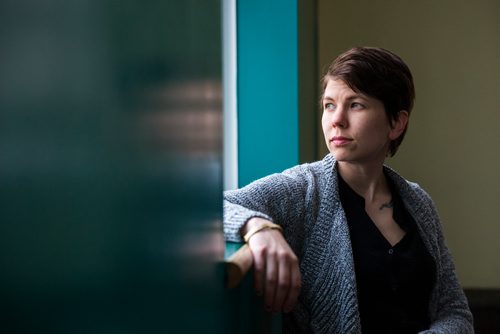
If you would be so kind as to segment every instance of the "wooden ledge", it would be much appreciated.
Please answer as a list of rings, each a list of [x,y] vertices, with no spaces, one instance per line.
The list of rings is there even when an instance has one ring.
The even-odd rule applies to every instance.
[[[226,287],[231,289],[237,287],[240,283],[243,278],[251,268],[253,264],[253,256],[250,249],[246,243],[235,252],[225,260],[226,273]]]

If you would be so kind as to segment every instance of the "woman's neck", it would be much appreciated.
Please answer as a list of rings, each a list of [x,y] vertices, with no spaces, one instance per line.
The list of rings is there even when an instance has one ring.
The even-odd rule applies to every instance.
[[[365,199],[365,202],[376,202],[383,198],[390,197],[390,190],[383,171],[383,164],[363,165],[349,163],[350,162],[342,162],[338,162],[338,169],[339,173],[345,182],[357,193]]]

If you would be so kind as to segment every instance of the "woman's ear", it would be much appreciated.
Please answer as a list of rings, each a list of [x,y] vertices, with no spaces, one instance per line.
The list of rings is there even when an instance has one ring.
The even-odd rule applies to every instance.
[[[407,126],[409,118],[409,113],[405,110],[401,110],[398,114],[396,119],[392,120],[391,123],[391,130],[389,136],[390,140],[394,140],[396,139],[403,133]]]

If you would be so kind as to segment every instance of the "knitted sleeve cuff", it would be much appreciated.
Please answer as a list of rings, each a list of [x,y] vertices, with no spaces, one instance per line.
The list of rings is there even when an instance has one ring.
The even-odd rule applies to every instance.
[[[231,203],[225,200],[224,203],[224,232],[226,241],[237,242],[243,242],[243,239],[240,233],[240,230],[248,220],[254,217],[258,217],[266,219],[272,222],[272,218],[263,213],[256,211],[251,210],[237,204]]]

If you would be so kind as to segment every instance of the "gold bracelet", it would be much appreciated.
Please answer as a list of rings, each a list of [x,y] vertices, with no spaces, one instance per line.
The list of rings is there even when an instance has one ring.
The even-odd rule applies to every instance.
[[[252,236],[257,233],[264,230],[269,229],[273,229],[278,230],[281,232],[283,232],[283,230],[281,226],[270,222],[264,222],[263,224],[259,226],[254,228],[247,232],[243,238],[246,244]]]

